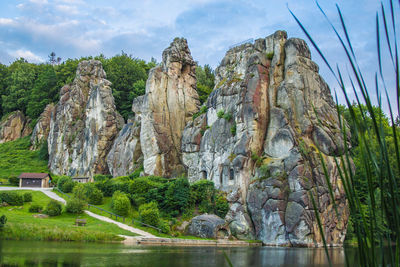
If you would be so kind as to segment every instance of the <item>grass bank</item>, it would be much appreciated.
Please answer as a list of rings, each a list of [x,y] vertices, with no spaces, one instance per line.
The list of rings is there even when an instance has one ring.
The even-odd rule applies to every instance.
[[[0,207],[0,215],[5,215],[8,220],[6,226],[0,234],[0,238],[7,240],[29,240],[52,241],[69,241],[96,242],[119,241],[123,239],[117,235],[135,236],[135,234],[125,230],[121,229],[115,225],[101,221],[84,214],[76,215],[63,212],[60,216],[45,218],[37,218],[33,217],[34,213],[29,213],[28,209],[33,204],[38,204],[44,207],[51,199],[41,192],[37,191],[29,191],[33,194],[33,199],[32,203],[26,203],[20,207],[14,207],[10,206],[4,207]],[[74,225],[76,218],[87,220],[86,226],[80,227]],[[27,191],[15,191],[19,194]]]
[[[29,150],[30,144],[30,136],[18,139],[17,140],[0,144],[0,178],[7,178],[11,176],[17,176],[24,172],[48,172],[47,161],[40,159],[39,155],[40,151],[33,151]]]

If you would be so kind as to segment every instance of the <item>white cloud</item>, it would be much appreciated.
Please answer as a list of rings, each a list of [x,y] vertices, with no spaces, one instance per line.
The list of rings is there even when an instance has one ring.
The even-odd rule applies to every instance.
[[[30,62],[36,63],[40,63],[44,62],[43,58],[39,57],[41,56],[35,55],[32,51],[20,49],[15,51],[9,52],[9,55],[15,58],[23,58]]]
[[[14,21],[12,19],[6,18],[0,18],[0,25],[12,25]]]
[[[58,11],[69,14],[75,15],[79,14],[79,11],[77,7],[76,6],[62,5],[57,5],[56,8]]]
[[[39,5],[48,4],[48,1],[46,0],[29,0],[29,2],[36,4],[41,4]]]

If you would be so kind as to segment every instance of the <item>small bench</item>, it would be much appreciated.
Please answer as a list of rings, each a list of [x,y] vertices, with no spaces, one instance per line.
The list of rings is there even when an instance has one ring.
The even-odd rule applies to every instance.
[[[86,219],[77,219],[76,218],[75,225],[80,226],[85,226],[87,222],[86,223]]]

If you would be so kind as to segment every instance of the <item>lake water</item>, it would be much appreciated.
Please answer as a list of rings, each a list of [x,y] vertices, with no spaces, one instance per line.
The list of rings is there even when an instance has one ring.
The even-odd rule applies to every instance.
[[[131,246],[120,244],[98,244],[57,242],[0,241],[0,266],[144,266],[208,266],[228,266],[224,256],[224,251],[231,260],[234,266],[294,266],[298,267],[307,266],[328,266],[324,250],[320,249],[298,248],[274,248],[268,247],[246,248],[189,247],[167,247]],[[335,248],[330,250],[333,266],[344,266],[344,249]],[[356,255],[354,249],[349,249],[347,255],[353,263],[349,266],[358,266],[353,261]]]

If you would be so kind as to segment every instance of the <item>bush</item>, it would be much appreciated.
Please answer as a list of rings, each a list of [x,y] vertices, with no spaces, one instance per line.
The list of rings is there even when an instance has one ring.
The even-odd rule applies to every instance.
[[[67,202],[66,206],[66,210],[68,213],[79,214],[83,213],[84,210],[87,204],[83,200],[75,198],[70,198]]]
[[[41,205],[37,204],[32,204],[29,208],[29,212],[34,213],[38,213],[42,212],[43,208]]]
[[[7,221],[7,217],[4,215],[3,214],[0,218],[0,229],[1,231],[4,227]]]
[[[92,185],[90,188],[87,188],[87,193],[86,191],[88,202],[91,204],[97,205],[102,204],[103,200],[103,194],[99,189],[94,186],[94,184],[90,184]],[[93,186],[93,189],[92,187]]]
[[[97,174],[93,176],[94,181],[96,182],[109,180],[111,177],[107,175]]]
[[[45,213],[50,216],[57,216],[61,214],[62,210],[62,204],[55,200],[50,200],[46,207]]]
[[[178,178],[169,184],[168,188],[165,194],[166,207],[168,212],[176,213],[180,213],[184,211],[188,206],[189,208],[190,200],[190,186],[188,180],[185,178]]]
[[[134,194],[140,194],[142,195],[146,193],[151,189],[156,188],[160,186],[160,183],[155,182],[153,181],[148,177],[139,177],[130,182],[129,187],[129,193]]]
[[[111,197],[113,195],[114,191],[114,189],[113,184],[111,180],[103,180],[105,181],[96,182],[95,185],[106,197]]]
[[[0,191],[0,199],[8,204],[12,206],[22,206],[23,204],[23,197],[15,192],[11,191],[7,192],[6,191],[2,191],[1,193]]]
[[[122,192],[119,191],[115,191],[112,197],[111,206],[112,210],[117,214],[123,216],[127,216],[131,207],[130,201],[126,194]]]
[[[224,218],[228,212],[229,210],[229,205],[224,195],[220,194],[218,194],[216,198],[215,205],[215,214],[222,218]]]
[[[161,230],[162,233],[169,234],[170,232],[170,226],[168,221],[163,219],[161,219],[159,220],[159,224],[158,226]]]
[[[57,186],[61,191],[65,193],[69,193],[72,192],[73,186],[74,188],[74,183],[71,177],[66,176],[62,176],[60,177],[59,177],[57,182]]]
[[[137,169],[132,173],[128,176],[132,179],[140,177],[140,173],[144,171],[144,167],[142,165],[141,167]]]
[[[64,183],[61,189],[61,191],[63,191],[65,193],[71,193],[76,183],[75,183],[72,179]]]
[[[72,193],[74,198],[75,198],[86,201],[87,200],[86,187],[83,183],[77,183],[73,188]]]
[[[160,216],[158,208],[156,203],[154,202],[149,202],[151,203],[144,204],[139,207],[139,213],[140,219],[142,222],[155,227],[159,226],[160,218]]]
[[[10,176],[8,179],[10,185],[15,186],[19,186],[19,178],[15,176]]]
[[[32,202],[32,193],[28,192],[27,192],[23,194],[23,202]]]
[[[225,114],[224,112],[225,111],[221,109],[221,111],[220,109],[217,113],[217,117],[219,118],[223,118]]]

